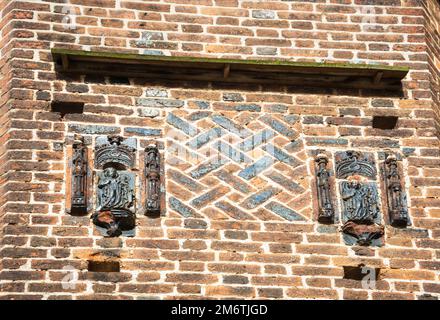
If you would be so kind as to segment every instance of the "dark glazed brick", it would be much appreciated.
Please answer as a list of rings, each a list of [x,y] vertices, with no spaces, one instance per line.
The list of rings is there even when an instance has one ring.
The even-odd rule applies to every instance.
[[[249,282],[249,281],[248,277],[244,276],[236,275],[232,275],[228,276],[223,276],[223,283],[230,284],[248,284]]]
[[[194,211],[194,210],[187,206],[177,199],[173,197],[172,196],[169,200],[169,202],[170,208],[176,211],[184,217],[191,217],[196,215]]]
[[[121,132],[120,128],[111,126],[88,125],[77,124],[70,124],[68,125],[69,131],[78,133],[87,134],[116,134]]]

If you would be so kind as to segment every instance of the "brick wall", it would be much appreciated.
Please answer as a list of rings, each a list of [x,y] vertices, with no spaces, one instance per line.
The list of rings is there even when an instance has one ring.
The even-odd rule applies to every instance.
[[[434,110],[436,114],[436,119],[440,119],[439,118],[439,83],[440,79],[439,70],[439,60],[440,54],[438,46],[440,39],[440,34],[439,36],[440,29],[439,25],[440,17],[440,6],[438,1],[425,1],[424,4],[425,15],[426,37],[429,67],[431,78],[431,87]],[[437,127],[438,125],[438,120],[437,121]]]
[[[11,48],[10,41],[13,37],[12,33],[13,29],[9,25],[13,14],[3,14],[3,10],[7,3],[3,1],[0,5],[0,12],[2,12],[2,17],[0,26],[1,38],[0,65],[0,116],[0,139],[1,143],[0,152],[0,192],[2,195],[0,198],[0,226],[3,227],[3,223],[5,203],[7,199],[5,185],[8,178],[7,172],[8,156],[5,146],[10,136],[7,131],[10,127],[9,121],[9,112],[11,104],[11,93],[9,84],[12,77],[11,67],[9,59],[11,55]],[[2,237],[3,228],[1,228],[0,237]],[[1,267],[1,257],[0,259],[0,269]]]
[[[13,49],[9,63],[13,70],[8,84],[12,94],[9,113],[2,112],[9,120],[8,135],[3,139],[9,161],[2,199],[6,214],[1,253],[0,294],[3,299],[107,299],[232,297],[247,298],[412,299],[436,298],[439,294],[440,168],[439,142],[436,136],[429,75],[434,75],[433,47],[429,67],[425,31],[426,16],[419,1],[387,0],[373,6],[368,0],[318,1],[164,0],[160,1],[71,0],[68,11],[60,1],[22,1],[2,1],[2,34],[13,34],[11,45],[2,51],[3,62],[9,47]],[[403,82],[404,98],[389,93],[366,90],[259,85],[234,85],[91,76],[69,76],[55,73],[50,51],[52,47],[99,51],[196,56],[366,63],[376,63],[410,67],[410,72]],[[89,216],[73,216],[66,213],[65,203],[68,142],[75,132],[81,134],[94,144],[96,136],[112,133],[136,137],[140,150],[156,139],[165,158],[166,215],[155,219],[138,215],[135,237],[103,238],[95,229]],[[379,165],[384,149],[401,153],[412,225],[403,230],[386,225],[385,246],[380,248],[351,247],[344,244],[337,224],[327,226],[316,223],[316,197],[313,185],[313,156],[319,148],[331,153],[352,149],[373,153]],[[270,138],[255,150],[248,150],[244,155],[252,165],[230,158],[213,166],[184,148],[196,134],[225,131],[220,138],[215,136],[208,144],[248,143],[249,138],[269,131]],[[359,280],[343,279],[344,268],[361,264],[382,270],[375,290],[364,290]],[[84,113],[61,116],[50,109],[50,101],[85,102]],[[373,129],[373,115],[394,115],[400,118],[394,130]],[[88,272],[88,261],[118,261],[121,272]],[[74,287],[62,285],[68,275],[79,275]],[[66,27],[66,13],[76,14],[73,29]],[[264,148],[270,142],[277,151],[269,155]],[[185,157],[176,151],[181,147],[186,150]]]

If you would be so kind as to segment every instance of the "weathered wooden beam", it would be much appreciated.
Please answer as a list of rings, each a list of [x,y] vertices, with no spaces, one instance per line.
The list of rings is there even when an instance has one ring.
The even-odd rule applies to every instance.
[[[92,74],[113,75],[131,77],[144,77],[158,79],[171,79],[189,81],[193,80],[198,81],[275,84],[311,86],[318,87],[327,86],[349,88],[390,89],[401,89],[401,81],[409,71],[407,67],[338,63],[318,63],[269,60],[242,60],[187,57],[154,56],[133,54],[79,51],[60,49],[52,49],[53,56],[58,71],[82,74]]]
[[[64,71],[68,71],[69,67],[69,59],[67,55],[66,54],[62,54],[61,57],[62,66]]]

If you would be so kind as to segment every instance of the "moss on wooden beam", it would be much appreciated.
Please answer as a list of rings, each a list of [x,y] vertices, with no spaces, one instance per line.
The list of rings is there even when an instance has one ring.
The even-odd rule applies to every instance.
[[[52,53],[54,60],[58,63],[57,67],[59,71],[79,73],[99,73],[109,75],[121,75],[124,71],[126,76],[141,77],[153,76],[168,79],[207,81],[213,81],[261,83],[273,83],[296,84],[295,77],[300,81],[304,74],[312,82],[319,86],[319,82],[324,82],[325,85],[333,84],[337,87],[354,88],[368,87],[380,89],[391,85],[395,88],[410,70],[406,67],[370,64],[336,63],[318,62],[301,62],[281,60],[255,60],[223,59],[199,57],[149,55],[122,53],[84,51],[53,48]],[[136,71],[129,65],[137,65]]]
[[[408,73],[409,67],[372,64],[336,63],[320,62],[300,62],[281,60],[252,60],[232,59],[212,58],[198,57],[176,56],[147,55],[137,54],[86,51],[63,49],[57,49],[55,48],[51,50],[53,55],[61,55],[81,57],[106,58],[110,59],[127,60],[152,61],[177,62],[199,62],[210,63],[231,64],[280,66],[320,68],[332,68],[355,69],[362,69],[378,71],[393,71],[405,73]]]

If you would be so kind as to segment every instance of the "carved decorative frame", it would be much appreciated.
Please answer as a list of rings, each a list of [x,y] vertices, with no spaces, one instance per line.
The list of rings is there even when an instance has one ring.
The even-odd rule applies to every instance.
[[[315,185],[318,207],[318,221],[322,223],[333,223],[339,219],[335,213],[340,209],[342,226],[343,238],[347,245],[379,246],[383,245],[385,229],[383,223],[382,207],[384,203],[380,201],[378,176],[375,157],[374,153],[349,150],[334,152],[335,184],[330,183],[331,172],[328,168],[329,158],[322,150],[317,150],[314,159]],[[392,225],[404,224],[407,217],[406,199],[402,193],[402,184],[398,170],[398,166],[393,158],[389,158],[384,162],[382,170],[386,186],[389,211],[393,215],[390,219]],[[335,205],[336,194],[339,199],[339,205]],[[338,193],[334,193],[334,188],[339,189]]]
[[[107,137],[108,141],[107,143],[101,143],[95,147],[95,168],[103,168],[107,164],[111,164],[115,165],[119,164],[125,168],[133,168],[135,164],[136,154],[136,150],[134,147],[124,143],[124,138],[117,136],[113,135]]]
[[[340,200],[342,227],[346,244],[375,245],[383,245],[384,226],[382,220],[382,211],[388,218],[387,223],[394,227],[404,228],[411,224],[400,163],[401,155],[393,152],[378,152],[378,158],[383,160],[380,166],[380,175],[377,174],[376,161],[373,153],[348,150],[334,153],[335,175],[338,182]],[[330,205],[332,201],[332,187],[328,180],[330,175],[327,168],[329,160],[322,150],[317,150],[314,161],[317,196],[319,205],[318,212],[318,221],[322,223],[329,223],[331,214]],[[333,211],[337,210],[338,206],[333,206]]]
[[[92,219],[98,230],[103,236],[114,237],[121,235],[134,236],[136,216],[136,212],[142,212],[150,216],[159,216],[165,205],[165,201],[163,185],[164,178],[161,155],[157,143],[153,141],[137,156],[137,139],[133,137],[125,138],[117,135],[103,136],[96,136],[93,152],[86,146],[92,144],[92,137],[87,136],[87,144],[82,136],[76,135],[66,139],[68,159],[66,185],[66,212],[73,214],[86,214],[93,210]],[[136,185],[136,181],[141,181],[140,185]]]
[[[377,175],[374,159],[372,154],[357,152],[359,151],[344,151],[342,152],[336,152],[335,159],[336,157],[336,177],[339,179],[345,179],[349,177],[354,175],[358,175],[363,176],[370,179],[376,179],[376,173]]]

